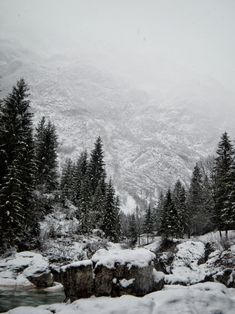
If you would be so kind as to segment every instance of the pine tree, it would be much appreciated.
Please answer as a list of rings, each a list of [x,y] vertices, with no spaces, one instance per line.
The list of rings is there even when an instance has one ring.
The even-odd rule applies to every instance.
[[[65,203],[67,199],[71,201],[74,193],[72,185],[73,177],[75,169],[73,161],[69,158],[67,159],[66,160],[64,166],[63,164],[61,179],[60,185],[61,195],[62,202]]]
[[[92,228],[91,206],[92,198],[90,187],[90,183],[87,177],[81,182],[80,197],[78,203],[78,213],[77,218],[79,219],[80,223],[80,230],[82,234],[89,234]]]
[[[81,153],[76,163],[75,167],[71,184],[72,186],[73,191],[73,195],[72,199],[75,205],[79,202],[79,200],[81,193],[81,185],[85,178],[89,179],[87,171],[88,169],[88,159],[87,152],[85,151]]]
[[[96,228],[101,229],[103,224],[103,219],[104,211],[106,203],[106,183],[103,181],[105,180],[102,180],[99,182],[94,195],[92,198],[92,207],[91,205],[92,213],[92,224],[93,228]]]
[[[144,231],[147,235],[147,244],[149,240],[149,235],[150,237],[153,233],[153,220],[152,213],[150,205],[149,205],[146,211],[144,222]]]
[[[228,236],[227,232],[228,232],[229,229],[235,230],[235,158],[233,158],[233,162],[231,166],[230,173],[230,178],[231,182],[230,187],[229,201],[230,203],[229,210],[226,214],[226,226],[227,224],[226,232],[226,236]]]
[[[233,206],[234,176],[234,152],[233,147],[226,131],[222,136],[220,141],[218,145],[217,156],[215,161],[214,176],[214,190],[215,212],[215,222],[219,231],[223,230],[227,231],[230,227],[232,223],[233,211]]]
[[[8,241],[8,245],[14,245],[16,241],[11,237],[8,238],[7,234],[11,228],[11,231],[18,240],[30,230],[36,226],[35,220],[37,219],[34,213],[32,192],[34,188],[34,150],[32,130],[32,114],[30,111],[30,103],[28,99],[28,87],[22,78],[13,89],[11,94],[5,99],[1,108],[1,122],[2,122],[0,135],[1,149],[5,159],[2,165],[3,166],[0,190],[0,199],[1,221],[0,220],[2,238]],[[9,225],[3,226],[4,222]]]
[[[115,226],[116,236],[115,241],[118,242],[120,238],[121,234],[121,229],[120,212],[120,201],[119,196],[115,196],[114,206],[115,216],[116,221]],[[114,192],[115,194],[115,191]]]
[[[180,227],[179,234],[180,237],[183,237],[184,234],[188,232],[188,222],[189,218],[188,209],[186,205],[186,193],[185,189],[180,180],[177,180],[177,181],[174,188],[173,195],[173,199],[176,210],[178,215]]]
[[[95,143],[95,146],[91,153],[90,161],[89,164],[88,173],[90,180],[92,196],[95,192],[98,185],[99,181],[103,180],[106,178],[105,165],[103,158],[103,147],[101,137],[98,137]]]
[[[209,178],[207,174],[206,174],[203,179],[203,183],[202,188],[203,186],[202,195],[203,205],[204,209],[203,220],[204,220],[203,225],[205,226],[203,232],[209,232],[214,230],[215,229],[214,220],[213,222],[214,212],[214,207],[215,205],[213,195],[213,184],[211,180],[211,178]]]
[[[37,185],[40,190],[45,193],[49,193],[56,189],[58,176],[57,173],[57,149],[58,145],[56,132],[55,127],[50,121],[46,124],[45,116],[40,121],[36,130],[35,141],[35,149],[36,171],[36,181]]]
[[[162,219],[161,224],[161,232],[162,236],[166,238],[173,237],[178,237],[180,234],[180,224],[178,214],[173,201],[170,189],[169,189],[165,197]]]
[[[138,234],[136,218],[135,214],[132,214],[130,217],[129,222],[128,235],[129,239],[130,237],[131,245],[135,245],[137,242],[138,238]]]
[[[153,227],[155,231],[159,231],[160,230],[162,215],[163,211],[164,199],[164,194],[161,192],[156,206],[154,206],[153,211]]]
[[[119,218],[118,216],[117,209],[117,204],[115,204],[115,194],[114,190],[111,179],[107,187],[105,205],[104,209],[104,213],[102,229],[107,237],[108,237],[114,242],[118,240],[117,227],[117,222]]]
[[[195,165],[192,176],[189,191],[188,190],[187,204],[189,215],[189,237],[190,235],[191,234],[200,234],[203,229],[205,211],[203,199],[203,180],[201,171],[198,165],[198,164]]]

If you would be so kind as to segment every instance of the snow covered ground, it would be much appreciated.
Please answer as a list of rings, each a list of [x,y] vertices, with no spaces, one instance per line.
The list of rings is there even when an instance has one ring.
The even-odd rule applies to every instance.
[[[124,296],[117,298],[101,297],[97,298],[81,299],[71,304],[56,304],[36,307],[21,307],[11,310],[6,314],[50,314],[54,313],[59,314],[116,314],[173,314],[234,314],[235,302],[235,289],[229,289],[221,284],[215,283],[204,283],[202,284],[198,284],[188,287],[168,286],[162,291],[152,293],[141,298],[139,298],[132,296]]]
[[[170,313],[215,314],[227,314],[234,313],[235,303],[235,289],[226,287],[218,282],[211,282],[197,283],[205,281],[206,276],[212,276],[227,268],[232,268],[235,260],[235,231],[229,231],[229,241],[220,240],[218,232],[214,232],[195,238],[189,239],[177,239],[177,241],[173,241],[174,247],[167,252],[172,254],[173,258],[168,267],[169,271],[165,276],[165,283],[169,284],[161,291],[149,294],[142,298],[138,298],[131,296],[124,296],[114,299],[106,297],[83,299],[78,300],[72,304],[62,304],[46,305],[35,308],[31,307],[25,307],[12,310],[7,313],[12,314],[47,314],[51,313],[68,314],[93,313],[104,314],[133,313],[166,314]],[[30,252],[21,252],[0,260],[0,286],[15,286],[33,287],[27,278],[30,274],[48,267],[49,263],[47,258],[38,253]],[[74,248],[73,254],[68,258],[75,262],[82,259],[87,259],[87,255],[94,254],[91,252],[98,252],[93,255],[92,260],[99,261],[108,265],[112,266],[114,261],[118,258],[121,262],[127,259],[129,250],[120,251],[123,245],[107,242],[103,243],[101,238],[93,235],[89,238],[81,238],[80,241],[70,242],[67,249]],[[161,243],[161,238],[155,237],[153,242],[135,251],[145,255],[147,262],[155,256],[150,251],[162,256],[166,253],[159,250]],[[205,260],[205,255],[206,247],[209,242],[212,249]],[[57,243],[51,239],[50,247],[55,250],[59,248],[52,247]],[[84,255],[80,258],[79,251]],[[138,255],[134,258],[138,261]],[[129,282],[123,282],[124,286]]]

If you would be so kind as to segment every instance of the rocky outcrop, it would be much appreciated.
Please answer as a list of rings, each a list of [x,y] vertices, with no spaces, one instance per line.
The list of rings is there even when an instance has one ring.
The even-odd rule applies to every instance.
[[[67,299],[73,301],[80,298],[88,297],[94,294],[96,296],[110,296],[114,297],[129,294],[137,296],[142,296],[148,293],[162,289],[164,284],[163,274],[154,270],[153,261],[155,255],[149,251],[144,249],[137,249],[135,250],[122,250],[114,251],[100,250],[94,255],[92,259],[71,264],[62,268],[62,281]]]
[[[53,281],[53,276],[49,269],[45,270],[39,270],[34,273],[33,273],[29,275],[25,277],[38,288],[45,288],[53,286],[54,280]]]
[[[95,295],[98,296],[110,295],[114,297],[129,294],[137,296],[142,296],[153,291],[155,287],[154,283],[153,270],[153,265],[149,265],[144,267],[132,266],[130,268],[128,264],[122,265],[116,264],[113,269],[109,269],[109,268],[105,266],[101,266],[95,267],[94,271],[95,277]]]
[[[61,277],[64,288],[66,299],[73,301],[80,298],[88,298],[93,294],[94,290],[94,286],[93,273],[92,262],[89,260],[83,260],[85,261],[75,262],[62,268],[62,272]]]
[[[225,285],[226,287],[231,288],[235,288],[235,270],[230,268],[227,268],[213,276],[215,281],[219,282]]]
[[[171,266],[173,262],[175,255],[173,252],[164,252],[162,253],[157,253],[154,262],[154,266],[157,271],[160,271],[166,274],[170,274],[171,272]]]
[[[29,286],[41,288],[45,288],[49,287],[53,285],[53,276],[49,268],[48,259],[37,253],[25,251],[25,252],[16,253],[4,259],[0,259],[0,286],[12,286],[16,287],[19,286]]]

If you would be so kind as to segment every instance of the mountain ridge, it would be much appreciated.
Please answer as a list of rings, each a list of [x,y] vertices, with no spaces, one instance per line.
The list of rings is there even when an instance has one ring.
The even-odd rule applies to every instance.
[[[179,178],[187,185],[195,162],[214,153],[219,137],[225,128],[231,130],[231,136],[235,135],[235,128],[232,123],[232,115],[213,112],[202,108],[208,101],[210,109],[217,94],[207,97],[207,89],[203,87],[205,94],[199,92],[190,96],[190,87],[185,94],[173,94],[164,102],[159,101],[158,97],[132,86],[129,82],[108,75],[93,64],[86,64],[81,60],[67,60],[60,56],[44,59],[35,54],[28,52],[25,60],[25,50],[15,51],[11,45],[6,43],[1,45],[0,62],[0,68],[2,75],[0,82],[4,96],[20,77],[24,77],[30,86],[32,105],[36,121],[43,115],[50,118],[55,124],[59,133],[60,147],[59,153],[61,162],[67,157],[75,158],[82,150],[91,148],[96,137],[100,135],[104,141],[105,159],[109,175],[113,177],[117,189],[122,196],[122,208],[128,212],[134,209],[135,202],[142,204],[144,200],[156,200],[160,192],[173,184]],[[201,105],[196,105],[201,99]],[[218,99],[217,104],[222,100]]]

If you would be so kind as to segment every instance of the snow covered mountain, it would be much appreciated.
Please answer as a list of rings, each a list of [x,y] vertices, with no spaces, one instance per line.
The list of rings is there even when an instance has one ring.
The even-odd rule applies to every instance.
[[[235,110],[231,105],[231,95],[221,86],[215,82],[202,82],[195,80],[182,82],[172,87],[163,95],[158,92],[146,92],[117,76],[111,74],[80,56],[73,58],[57,55],[52,58],[45,58],[19,47],[18,49],[10,42],[1,40],[0,59],[0,86],[2,90],[1,97],[6,94],[20,77],[24,77],[26,81],[30,85],[32,104],[36,121],[43,115],[47,116],[56,124],[60,141],[60,159],[71,156],[76,157],[79,152],[86,148],[90,150],[96,137],[100,135],[104,142],[105,158],[109,173],[113,178],[118,191],[123,195],[123,208],[127,210],[133,209],[136,201],[140,202],[145,199],[156,198],[161,189],[165,189],[179,178],[187,184],[190,177],[192,169],[196,161],[213,153],[222,132],[227,130],[235,137],[235,127],[231,117]],[[219,109],[222,103],[223,113]]]

